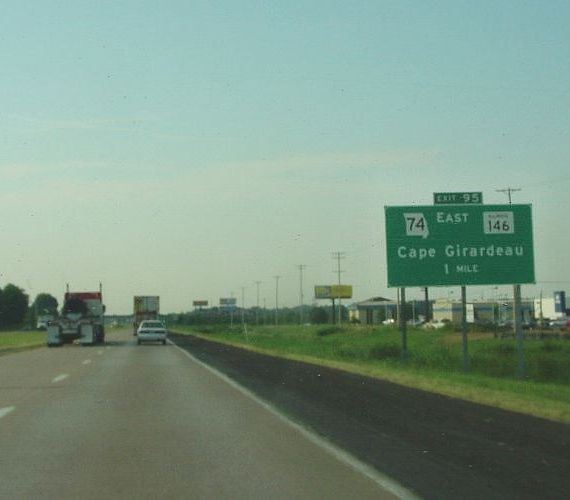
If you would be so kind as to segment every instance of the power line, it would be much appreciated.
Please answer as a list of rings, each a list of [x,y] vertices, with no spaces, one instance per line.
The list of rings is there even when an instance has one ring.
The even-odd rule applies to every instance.
[[[346,258],[346,253],[338,251],[332,253],[332,258],[337,261],[337,267],[336,271],[332,271],[337,273],[338,279],[338,285],[341,285],[341,274],[346,271],[341,270],[341,263],[340,265],[342,259]],[[341,299],[339,296],[338,301],[338,324],[340,327],[342,318],[341,307]]]
[[[275,325],[278,325],[278,314],[279,300],[278,302],[279,297],[278,293],[279,289],[279,279],[282,277],[278,275],[274,276],[276,282],[275,297]]]
[[[303,264],[296,265],[299,270],[300,276],[300,306],[299,310],[300,322],[301,326],[303,323],[303,305],[304,300],[303,291],[303,271],[307,266]]]
[[[494,191],[507,194],[508,198],[509,204],[512,204],[511,194],[514,192],[518,192],[522,190],[521,188],[514,188],[508,187],[504,189],[498,189]]]
[[[260,287],[261,281],[255,281],[256,287],[256,325],[260,324],[259,323],[259,309],[260,291]]]

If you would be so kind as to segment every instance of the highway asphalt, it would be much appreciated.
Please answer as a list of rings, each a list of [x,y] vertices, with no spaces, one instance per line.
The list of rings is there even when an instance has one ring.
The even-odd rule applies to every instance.
[[[284,417],[251,394],[173,345],[137,345],[134,337],[126,330],[109,333],[107,345],[88,347],[73,345],[50,349],[44,348],[0,356],[0,498],[21,499],[111,498],[282,499],[407,498],[413,496],[385,476]]]
[[[514,500],[543,498],[567,500],[570,489],[570,425],[563,424],[397,385],[386,381],[357,375],[313,364],[269,356],[187,335],[172,335],[173,340],[197,358],[224,373],[294,420],[383,473],[388,475],[427,500],[483,499]]]

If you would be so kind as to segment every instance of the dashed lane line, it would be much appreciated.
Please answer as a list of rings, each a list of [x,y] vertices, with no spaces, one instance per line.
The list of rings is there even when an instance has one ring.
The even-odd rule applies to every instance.
[[[57,383],[62,381],[69,377],[69,375],[67,374],[61,374],[52,379],[52,383]]]
[[[14,406],[10,406],[8,407],[0,408],[0,419],[4,417],[14,410],[15,408]]]
[[[91,363],[92,361],[91,359],[87,359],[82,362],[83,365],[87,365]]]

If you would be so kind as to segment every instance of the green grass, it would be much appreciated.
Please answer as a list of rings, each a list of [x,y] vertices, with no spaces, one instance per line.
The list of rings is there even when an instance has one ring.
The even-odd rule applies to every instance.
[[[38,331],[0,331],[0,355],[7,353],[25,349],[43,346],[46,345],[46,332]]]
[[[523,380],[516,379],[518,359],[515,341],[495,339],[491,334],[470,334],[469,347],[471,372],[463,373],[461,335],[449,329],[430,331],[411,329],[408,333],[409,358],[404,365],[401,360],[400,333],[393,327],[372,328],[353,326],[340,329],[326,326],[249,327],[247,338],[242,330],[221,327],[189,328],[174,328],[180,331],[270,354],[315,363],[392,381],[400,384],[559,421],[570,423],[570,343],[566,340],[527,340],[524,345],[527,377]]]

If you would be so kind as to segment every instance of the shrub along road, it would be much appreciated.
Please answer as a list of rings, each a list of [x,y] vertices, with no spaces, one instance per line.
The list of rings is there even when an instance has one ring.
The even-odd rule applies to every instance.
[[[264,399],[285,414],[426,498],[442,499],[447,498],[566,498],[570,487],[570,426],[404,387],[391,383],[310,364],[265,355],[187,335],[172,334],[170,339],[202,361],[214,367]]]

